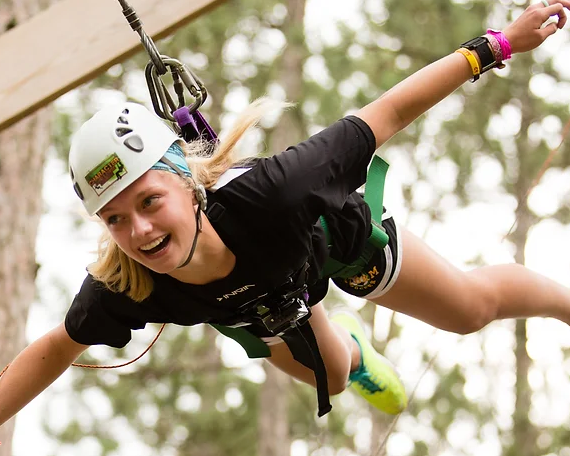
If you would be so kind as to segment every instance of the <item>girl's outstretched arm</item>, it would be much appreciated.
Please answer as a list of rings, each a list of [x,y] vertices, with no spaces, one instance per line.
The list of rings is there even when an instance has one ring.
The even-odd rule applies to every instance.
[[[62,323],[58,326],[31,344],[19,354],[0,379],[0,426],[6,422],[53,382],[63,373],[88,346],[79,344],[71,339]]]
[[[358,111],[356,115],[364,120],[371,128],[375,135],[377,148],[388,140],[388,139],[473,77],[471,66],[465,56],[455,52],[425,67],[399,83],[376,100]],[[513,53],[525,52],[536,48],[548,37],[564,26],[567,18],[564,9],[570,9],[570,0],[549,0],[550,6],[546,7],[541,3],[531,5],[511,24],[504,29],[504,35],[508,39]],[[543,28],[542,25],[552,16],[558,16],[558,24],[553,23]]]

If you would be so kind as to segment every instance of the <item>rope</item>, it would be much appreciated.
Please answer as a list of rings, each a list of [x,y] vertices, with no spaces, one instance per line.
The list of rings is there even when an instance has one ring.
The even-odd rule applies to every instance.
[[[113,365],[92,365],[88,364],[72,363],[71,366],[90,369],[111,369],[123,367],[130,365],[142,358],[153,346],[158,340],[166,325],[163,323],[157,334],[153,340],[145,350],[138,356],[130,361],[121,364]],[[2,377],[9,367],[10,365],[9,363],[0,373],[0,378]]]
[[[126,0],[118,0],[123,9],[123,13],[133,31],[138,33],[143,46],[149,55],[152,62],[160,75],[164,75],[168,71],[157,48],[153,41],[144,30],[142,26],[142,22],[137,15],[133,8],[128,4]]]

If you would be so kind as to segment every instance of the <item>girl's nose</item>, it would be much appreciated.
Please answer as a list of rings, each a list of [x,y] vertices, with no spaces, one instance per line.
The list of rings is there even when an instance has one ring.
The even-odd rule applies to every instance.
[[[141,238],[145,236],[152,231],[152,223],[145,217],[138,214],[134,214],[131,219],[132,237],[135,238]]]

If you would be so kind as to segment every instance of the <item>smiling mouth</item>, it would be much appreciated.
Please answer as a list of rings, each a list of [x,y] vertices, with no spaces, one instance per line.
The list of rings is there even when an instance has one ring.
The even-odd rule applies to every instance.
[[[161,238],[159,238],[154,241],[139,248],[139,251],[146,255],[152,255],[157,253],[166,247],[171,239],[171,235],[166,235]]]

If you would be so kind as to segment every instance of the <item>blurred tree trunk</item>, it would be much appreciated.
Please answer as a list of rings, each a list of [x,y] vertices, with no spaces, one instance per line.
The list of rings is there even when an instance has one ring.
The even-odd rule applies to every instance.
[[[265,363],[264,367],[266,375],[266,379],[261,388],[259,405],[258,444],[258,449],[257,454],[261,456],[290,456],[291,439],[288,422],[288,399],[290,387],[290,380],[288,376],[269,363]]]
[[[37,269],[35,258],[35,245],[37,229],[42,209],[41,195],[44,163],[50,137],[51,108],[45,108],[0,133],[0,328],[0,369],[4,368],[25,346],[25,328],[29,307],[35,296],[35,281]],[[0,5],[0,33],[6,31],[37,12],[43,5],[35,0],[11,0]],[[13,419],[0,428],[0,456],[8,456],[12,455],[11,444],[15,420]],[[10,68],[6,71],[17,71],[17,68]]]
[[[538,431],[529,418],[532,400],[532,392],[528,380],[529,370],[532,364],[526,346],[527,342],[526,319],[516,320],[515,339],[516,373],[515,396],[515,408],[513,416],[513,445],[508,449],[507,456],[533,456],[538,454],[537,442]],[[518,212],[519,216],[518,225],[514,235],[517,247],[516,262],[524,265],[524,246],[529,230],[533,224],[527,207],[524,203]]]
[[[515,408],[513,416],[513,445],[507,450],[507,455],[526,456],[532,456],[539,453],[537,442],[538,431],[529,418],[532,401],[532,392],[528,380],[529,370],[532,364],[526,346],[527,342],[526,319],[516,320],[515,339],[516,373],[515,396]],[[525,248],[528,238],[530,229],[536,224],[536,219],[531,212],[527,204],[526,195],[536,175],[535,152],[527,135],[532,119],[537,114],[528,106],[532,106],[528,91],[520,89],[519,96],[523,105],[520,132],[517,138],[517,146],[519,161],[519,177],[514,189],[518,203],[516,214],[518,221],[512,236],[512,240],[516,246],[515,261],[520,264],[525,264]],[[520,60],[525,59],[529,68],[532,64],[532,57],[528,55],[519,56]],[[516,87],[526,87],[522,80]]]
[[[286,456],[290,455],[291,438],[289,428],[288,397],[290,393],[290,382],[286,375],[267,363],[265,370],[267,377],[261,389],[259,407],[259,441],[258,454],[265,456]],[[279,76],[277,81],[284,89],[287,99],[293,101],[300,101],[302,97],[303,75],[303,65],[306,55],[304,44],[303,24],[305,9],[305,0],[288,0],[286,4],[288,11],[288,18],[283,25],[283,33],[290,39],[279,61]],[[295,112],[291,111],[284,113],[269,138],[269,153],[278,153],[287,147],[300,141],[305,137],[305,131],[302,115],[302,110],[298,107]]]
[[[307,123],[303,116],[301,103],[303,99],[303,66],[308,54],[305,47],[305,39],[303,26],[306,0],[288,0],[287,5],[289,15],[283,26],[282,32],[288,37],[288,43],[278,63],[279,67],[279,75],[276,82],[283,87],[287,100],[299,104],[295,109],[284,113],[276,127],[271,134],[269,144],[269,153],[279,153],[289,146],[304,140],[307,136],[306,127]]]
[[[194,356],[198,366],[203,366],[206,371],[205,375],[203,388],[201,388],[201,394],[202,406],[207,421],[205,425],[213,429],[223,429],[217,422],[217,417],[209,412],[216,409],[216,402],[221,401],[224,395],[224,391],[220,389],[219,383],[215,381],[215,377],[223,371],[223,365],[220,354],[215,342],[218,332],[206,325],[204,335],[204,343]],[[218,456],[221,454],[214,440],[207,440],[198,442],[188,447],[188,456],[192,455],[209,456]],[[165,432],[161,439],[166,441],[169,433]],[[206,380],[210,377],[210,381]]]

